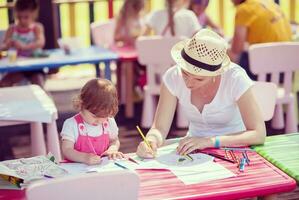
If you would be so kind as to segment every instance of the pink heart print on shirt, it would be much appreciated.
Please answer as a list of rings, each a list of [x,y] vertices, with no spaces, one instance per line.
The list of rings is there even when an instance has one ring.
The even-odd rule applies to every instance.
[[[81,135],[87,135],[87,131],[85,125],[81,123],[77,126],[79,127],[79,131]]]

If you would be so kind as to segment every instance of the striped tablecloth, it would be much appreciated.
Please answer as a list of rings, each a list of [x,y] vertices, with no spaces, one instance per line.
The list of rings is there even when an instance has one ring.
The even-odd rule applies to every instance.
[[[299,183],[299,133],[296,133],[292,134],[287,134],[267,137],[264,145],[256,146],[254,148],[257,152],[269,161],[276,166],[295,179],[296,179],[297,183]]]
[[[230,163],[217,159],[215,161],[221,164],[236,174],[237,176],[225,179],[212,181],[191,185],[185,185],[169,171],[165,170],[137,170],[140,177],[140,183],[139,200],[151,200],[182,199],[186,200],[195,199],[223,200],[228,199],[237,199],[275,194],[292,191],[296,188],[296,184],[295,180],[291,178],[270,163],[255,152],[250,152],[248,154],[251,161],[250,166],[246,166],[245,172],[239,172],[235,164]],[[25,199],[25,191],[0,190],[0,199],[11,199],[16,200]],[[218,153],[224,153],[224,152],[218,149]]]

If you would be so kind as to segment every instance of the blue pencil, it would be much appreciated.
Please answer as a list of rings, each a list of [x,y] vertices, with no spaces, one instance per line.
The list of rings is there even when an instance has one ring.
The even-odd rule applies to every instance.
[[[114,164],[119,167],[125,169],[129,169],[124,166],[120,164],[115,162]]]

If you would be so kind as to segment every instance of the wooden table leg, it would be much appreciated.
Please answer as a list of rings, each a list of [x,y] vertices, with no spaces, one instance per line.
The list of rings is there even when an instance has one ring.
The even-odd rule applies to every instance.
[[[43,131],[42,123],[40,122],[32,122],[31,124],[30,122],[31,136],[31,152],[32,156],[42,155],[46,155],[46,148],[44,136]]]
[[[61,155],[59,139],[58,134],[57,127],[55,119],[52,123],[48,123],[47,126],[47,141],[48,151],[52,153],[55,157],[56,161],[58,162],[62,160]]]
[[[129,61],[125,61],[127,62],[123,62],[124,67],[126,72],[126,89],[125,94],[126,92],[125,112],[125,116],[128,118],[132,118],[134,114],[134,108],[133,95],[134,79],[133,81],[134,75],[133,77],[134,69],[133,71],[134,65],[134,63]]]

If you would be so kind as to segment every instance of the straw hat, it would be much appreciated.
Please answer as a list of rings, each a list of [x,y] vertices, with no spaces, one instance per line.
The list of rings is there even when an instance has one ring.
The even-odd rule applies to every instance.
[[[226,52],[228,45],[226,41],[220,36],[216,33],[208,29],[200,29],[192,38],[181,41],[174,45],[171,51],[171,55],[180,68],[194,75],[203,76],[216,76],[222,74],[230,65],[230,60]]]

